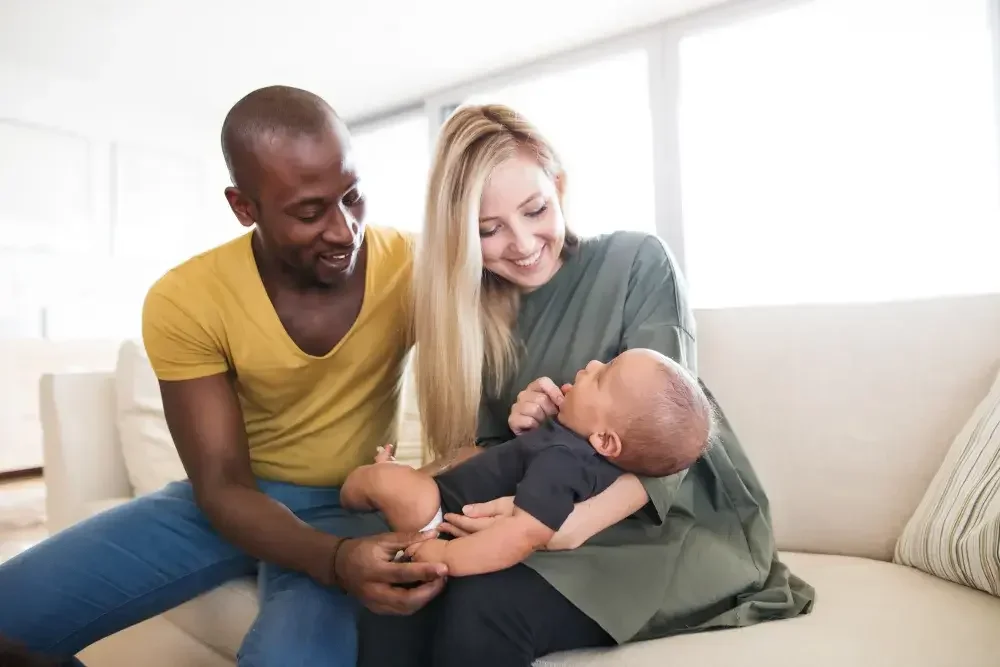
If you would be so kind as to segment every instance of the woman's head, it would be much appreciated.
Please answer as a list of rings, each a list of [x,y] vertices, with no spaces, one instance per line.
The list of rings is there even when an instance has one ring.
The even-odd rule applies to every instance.
[[[522,149],[517,151],[494,168],[487,178],[478,207],[478,229],[485,270],[511,283],[522,291],[530,291],[548,282],[559,268],[565,237],[565,226],[561,205],[561,175],[551,176],[533,155]]]
[[[425,224],[415,277],[417,354],[417,383],[425,436],[432,450],[441,453],[466,444],[474,437],[476,412],[483,386],[484,369],[489,382],[486,389],[496,393],[515,364],[515,346],[511,332],[520,294],[542,287],[559,270],[567,250],[578,242],[565,223],[561,206],[567,177],[552,146],[531,123],[511,109],[498,104],[460,107],[441,128],[430,174]]]
[[[560,267],[564,246],[576,244],[575,236],[567,232],[562,210],[566,175],[553,147],[530,122],[508,107],[499,104],[460,107],[446,122],[441,132],[430,181],[425,234],[443,240],[450,239],[474,253],[473,246],[478,244],[482,262],[480,279],[498,278],[523,291],[530,291],[546,283]]]

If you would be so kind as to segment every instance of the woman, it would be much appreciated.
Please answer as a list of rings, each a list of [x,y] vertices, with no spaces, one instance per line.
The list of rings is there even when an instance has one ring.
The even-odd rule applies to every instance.
[[[507,107],[489,105],[462,107],[443,125],[432,170],[425,227],[415,274],[416,379],[426,443],[444,467],[476,453],[476,447],[453,448],[456,442],[488,447],[534,427],[558,412],[565,386],[592,358],[606,362],[628,347],[654,348],[696,372],[694,325],[681,276],[664,244],[653,235],[625,232],[581,240],[568,229],[561,210],[567,178],[553,149],[531,124]],[[435,665],[528,666],[537,657],[554,651],[611,644],[699,629],[739,626],[808,612],[814,592],[777,560],[765,493],[720,410],[718,443],[688,472],[661,479],[622,478],[604,493],[579,505],[545,552],[534,553],[523,565],[488,575],[451,579],[442,595],[415,619],[396,619],[382,628],[381,642],[417,642],[405,651]],[[455,533],[464,525],[460,517],[449,517]]]

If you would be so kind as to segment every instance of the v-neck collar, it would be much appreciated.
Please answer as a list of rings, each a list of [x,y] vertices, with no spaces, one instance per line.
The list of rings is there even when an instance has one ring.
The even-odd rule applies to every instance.
[[[327,359],[335,355],[345,342],[355,331],[367,314],[369,306],[375,265],[370,240],[370,230],[366,230],[363,242],[367,255],[365,265],[365,283],[361,307],[355,320],[337,343],[324,355],[318,356],[307,353],[295,342],[281,321],[265,287],[254,257],[252,242],[254,231],[247,233],[244,237],[242,255],[253,278],[250,289],[252,312],[260,312],[267,322],[262,323],[276,330],[283,342],[289,350],[301,358],[312,360]]]

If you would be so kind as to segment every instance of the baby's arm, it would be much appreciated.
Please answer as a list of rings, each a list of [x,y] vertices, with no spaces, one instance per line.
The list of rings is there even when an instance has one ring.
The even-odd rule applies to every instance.
[[[468,536],[449,540],[429,540],[415,545],[411,552],[412,559],[419,562],[442,562],[448,565],[449,576],[469,576],[503,570],[522,562],[533,552],[545,546],[556,532],[527,512],[515,507],[512,515],[499,518],[488,528]]]
[[[450,576],[467,576],[505,569],[523,561],[534,551],[545,547],[569,517],[576,501],[588,497],[598,490],[594,470],[565,446],[552,446],[535,456],[517,485],[512,515],[499,517],[488,527],[473,534],[444,543],[433,542],[420,544],[411,553],[415,560],[432,562],[438,560],[447,563]]]
[[[341,506],[351,510],[360,511],[378,510],[383,513],[392,530],[404,532],[419,531],[428,525],[440,508],[440,495],[437,485],[430,476],[407,465],[384,459],[380,454],[381,462],[362,466],[351,472],[341,488],[340,495]]]

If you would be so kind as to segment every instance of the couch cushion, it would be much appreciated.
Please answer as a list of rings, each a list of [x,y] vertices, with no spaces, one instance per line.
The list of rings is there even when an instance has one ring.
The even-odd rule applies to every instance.
[[[1000,600],[969,588],[953,584],[906,567],[873,560],[849,557],[788,553],[781,556],[795,572],[817,587],[817,605],[810,615],[787,621],[777,621],[742,629],[703,633],[638,643],[611,650],[578,651],[549,656],[536,662],[537,667],[661,667],[665,664],[696,664],[700,667],[729,667],[734,664],[773,667],[843,667],[847,665],[905,665],[909,667],[994,667],[1000,650]],[[227,656],[234,657],[259,608],[254,581],[245,578],[222,587],[165,614],[167,618],[193,636]]]
[[[895,561],[943,578],[1000,596],[1000,554],[997,547],[1000,542],[1000,373],[990,390],[957,436],[914,515],[908,523],[896,546]]]
[[[141,345],[133,341],[126,341],[120,348],[118,362],[116,369],[118,425],[123,455],[130,482],[136,495],[143,495],[160,489],[171,481],[185,479],[186,475],[166,424],[157,380]]]
[[[211,648],[234,660],[244,637],[249,630],[259,609],[256,578],[248,577],[232,581],[220,587],[165,613],[164,617],[178,627]]]
[[[776,540],[781,550],[841,554],[891,560],[896,541],[918,504],[957,433],[990,386],[1000,361],[1000,296],[988,295],[883,304],[790,306],[697,311],[699,372],[718,400],[740,438],[770,498]]]
[[[938,579],[910,568],[879,561],[849,557],[788,553],[781,556],[793,571],[817,587],[817,602],[812,614],[790,620],[770,622],[747,628],[689,635],[649,641],[610,650],[591,650],[552,655],[535,662],[538,667],[657,667],[688,664],[703,667],[730,667],[734,665],[759,665],[763,667],[844,667],[850,665],[896,665],[910,667],[994,667],[1000,650],[1000,600],[980,592]]]

